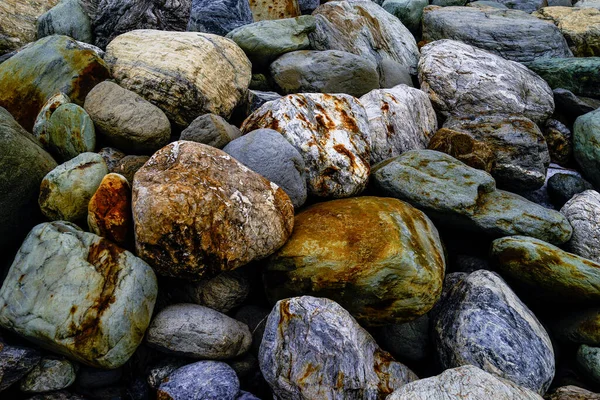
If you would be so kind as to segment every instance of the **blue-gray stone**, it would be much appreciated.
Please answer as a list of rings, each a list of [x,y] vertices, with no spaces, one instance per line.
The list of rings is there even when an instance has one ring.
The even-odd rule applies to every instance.
[[[593,186],[577,173],[578,174],[564,173],[556,173],[549,178],[547,182],[547,189],[550,199],[555,206],[559,209],[574,196],[587,190],[593,189]]]
[[[185,400],[236,400],[240,390],[239,381],[233,369],[223,362],[209,361],[201,361],[180,368],[168,376],[165,382],[162,383],[158,389],[158,399]]]
[[[231,31],[241,26],[253,23],[254,21],[248,0],[193,0],[192,3],[190,17],[187,29],[189,31],[193,31],[211,33],[224,36]]]
[[[244,391],[240,391],[240,395],[238,396],[236,400],[260,400],[260,399],[251,393]]]
[[[387,11],[398,18],[412,33],[419,32],[424,8],[429,5],[429,0],[386,0],[380,5]]]
[[[313,12],[320,4],[320,0],[298,0],[298,4],[301,12],[303,13],[301,14],[309,14]]]
[[[68,36],[76,40],[88,43],[92,43],[93,37],[90,17],[84,11],[79,0],[63,0],[38,18],[37,23],[37,33],[39,38],[56,34]]]

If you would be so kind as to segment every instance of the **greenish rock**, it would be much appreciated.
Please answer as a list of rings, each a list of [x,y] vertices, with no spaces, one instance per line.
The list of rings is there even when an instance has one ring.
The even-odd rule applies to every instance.
[[[37,34],[39,39],[51,35],[64,35],[86,43],[92,43],[93,38],[91,22],[90,18],[85,12],[80,4],[80,0],[63,0],[37,19]]]
[[[62,92],[70,98],[73,103],[82,105],[87,94],[95,85],[109,77],[109,72],[105,62],[91,49],[87,48],[67,36],[52,35],[39,40],[6,61],[0,64],[0,107],[5,107],[26,130],[31,131],[38,114],[49,98],[58,92]]]
[[[33,127],[33,134],[40,142],[44,148],[49,148],[50,139],[48,132],[48,126],[50,118],[56,109],[63,105],[71,102],[67,96],[60,92],[59,92],[49,98],[38,114]]]
[[[600,98],[600,57],[574,57],[570,58],[540,58],[525,65],[544,79],[552,89],[562,88],[570,91],[579,96],[595,98]]]
[[[419,32],[421,28],[421,20],[424,8],[429,5],[429,0],[386,0],[382,2],[382,7],[391,14],[395,16],[413,33]]]
[[[20,383],[20,390],[27,393],[40,393],[63,389],[71,385],[75,382],[77,370],[77,365],[70,361],[65,359],[47,358],[43,358],[39,364],[30,371]]]
[[[577,352],[576,359],[578,366],[586,375],[588,377],[593,380],[595,384],[600,384],[600,347],[592,347],[584,344],[579,347]]]
[[[595,307],[586,309],[571,309],[563,315],[556,316],[552,322],[551,327],[555,337],[560,340],[565,342],[581,344],[585,344],[596,347],[600,347],[600,308]]]
[[[563,250],[550,244],[534,238],[522,236],[513,236],[495,240],[492,245],[491,256],[501,274],[516,282],[530,293],[535,293],[535,296],[548,301],[569,302],[598,302],[600,298],[600,264]]]
[[[72,103],[68,103],[60,106],[53,112],[48,122],[47,129],[50,151],[58,156],[62,160],[69,160],[77,156],[82,153],[91,152],[95,149],[96,139],[94,124],[86,111],[81,107]]]
[[[328,298],[337,302],[349,312],[363,325],[376,326],[413,320],[429,311],[440,298],[445,270],[445,262],[442,244],[436,228],[425,214],[398,199],[371,197],[356,197],[317,204],[296,215],[293,234],[285,245],[269,258],[263,273],[267,296],[271,302],[290,297],[305,295]]]
[[[101,155],[94,153],[83,153],[60,165],[47,174],[43,179],[40,186],[39,205],[43,214],[50,220],[78,221],[87,218],[88,204],[108,170],[105,162]]]
[[[316,24],[314,16],[301,16],[296,18],[290,18],[275,20],[266,20],[257,22],[239,27],[228,33],[226,37],[234,41],[238,46],[242,48],[255,67],[260,66],[265,66],[282,54],[293,51],[309,49],[310,45],[308,37],[308,34],[316,29]]]
[[[39,192],[40,184],[45,175],[57,166],[55,160],[42,148],[37,140],[20,126],[8,111],[0,106],[0,194],[0,251],[18,245],[41,216],[37,203]]]
[[[548,179],[547,185],[547,189],[550,199],[557,209],[561,208],[575,195],[583,192],[587,190],[592,190],[593,186],[578,174],[574,175],[569,173],[556,173]]]
[[[30,233],[21,247],[0,290],[0,326],[24,337],[49,350],[94,367],[109,369],[118,368],[130,358],[142,340],[149,323],[157,295],[157,282],[153,271],[146,263],[129,252],[98,236],[81,230],[73,224],[62,221],[39,224]]]
[[[600,187],[600,108],[577,118],[574,125],[573,140],[573,150],[574,158],[580,166],[585,177],[589,179],[592,184],[596,187]]]

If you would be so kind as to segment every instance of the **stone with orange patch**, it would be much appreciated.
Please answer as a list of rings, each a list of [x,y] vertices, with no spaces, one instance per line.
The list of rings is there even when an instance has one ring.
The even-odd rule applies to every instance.
[[[126,179],[121,175],[114,173],[110,173],[105,176],[89,203],[87,220],[90,231],[113,242],[122,244],[126,242],[132,224],[131,215],[131,191],[130,186]]]
[[[258,21],[283,19],[297,17],[301,15],[300,8],[297,0],[249,0],[250,8],[255,22]]]

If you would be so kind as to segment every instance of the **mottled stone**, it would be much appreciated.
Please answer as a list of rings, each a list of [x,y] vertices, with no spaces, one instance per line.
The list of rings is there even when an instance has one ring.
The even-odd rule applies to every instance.
[[[108,147],[104,147],[98,151],[98,154],[102,156],[108,168],[108,171],[112,173],[116,167],[118,162],[126,156],[126,154],[119,150],[114,148]]]
[[[131,190],[126,178],[121,175],[113,173],[105,175],[96,191],[88,204],[88,211],[87,220],[88,226],[91,232],[97,235],[105,238],[118,244],[124,244],[128,238],[128,234],[131,233]]]
[[[39,351],[29,348],[11,346],[0,341],[0,392],[6,389],[16,382],[20,380],[40,362],[41,358]]]
[[[577,95],[595,98],[600,98],[600,57],[573,57],[569,58],[545,58],[536,60],[535,62],[527,63],[527,67],[543,78],[553,89],[561,88],[568,90]],[[593,107],[591,111],[598,107]]]
[[[562,166],[568,166],[571,162],[573,158],[572,151],[572,134],[568,127],[558,120],[552,119],[548,119],[542,130],[548,147],[551,161]]]
[[[119,367],[129,359],[141,341],[149,323],[157,292],[156,278],[150,267],[140,259],[102,238],[82,231],[74,225],[66,222],[54,222],[37,225],[31,232],[21,247],[0,291],[0,326],[18,333],[42,346],[88,365],[109,369]]]
[[[242,26],[253,23],[253,17],[248,0],[192,0],[190,16],[187,28],[188,31],[193,31],[209,33],[225,36],[231,31]]]
[[[159,274],[196,280],[239,267],[253,260],[268,256],[285,243],[293,228],[293,205],[283,190],[246,167],[220,150],[201,144],[185,141],[177,141],[160,150],[136,173],[133,185],[133,211],[137,253],[152,265]]]
[[[432,352],[429,331],[429,316],[426,314],[412,321],[400,324],[392,324],[384,326],[378,329],[375,334],[378,343],[395,357],[402,361],[417,362],[424,362]]]
[[[151,158],[147,156],[138,156],[130,155],[124,157],[118,161],[114,168],[111,172],[119,174],[125,177],[130,184],[130,186],[133,182],[135,173]]]
[[[468,134],[450,129],[446,128],[442,128],[435,133],[431,138],[427,147],[429,149],[445,153],[453,157],[471,167],[490,173],[494,164],[495,157],[491,147],[483,141],[477,140]]]
[[[54,112],[61,106],[71,102],[67,96],[60,92],[58,92],[49,98],[37,116],[32,130],[33,134],[45,148],[49,148],[50,138],[48,131],[49,120]]]
[[[157,364],[152,366],[149,371],[147,375],[147,382],[151,388],[156,390],[165,379],[172,373],[176,370],[188,364],[193,363],[193,360],[188,359],[176,358],[162,358]]]
[[[245,111],[247,117],[267,102],[279,99],[283,96],[275,92],[268,92],[256,90],[248,90],[248,98],[246,102]]]
[[[560,211],[566,216],[573,228],[573,234],[570,240],[566,245],[567,250],[587,259],[600,263],[600,193],[593,190],[587,190],[579,194],[577,194],[564,205]]]
[[[574,7],[585,8],[589,8],[587,7],[593,8],[600,9],[600,1],[596,0],[579,0],[573,4]]]
[[[588,390],[575,386],[570,385],[561,387],[552,392],[553,393],[545,398],[548,400],[600,400],[600,393],[594,393]]]
[[[600,188],[600,109],[581,116],[574,123],[573,136],[573,151],[574,157],[579,165],[584,176],[596,187]]]
[[[92,43],[93,38],[91,20],[82,7],[79,0],[61,0],[57,5],[37,18],[37,37],[41,38],[52,35],[64,35],[85,43]]]
[[[76,104],[69,103],[61,105],[51,114],[46,127],[46,132],[48,140],[48,146],[51,153],[56,154],[58,158],[65,161],[74,158],[82,153],[91,152],[95,149],[96,141],[96,136],[94,124],[85,110]]]
[[[592,190],[593,186],[582,178],[580,174],[562,173],[557,173],[548,179],[547,188],[549,196],[554,205],[559,209],[574,196],[587,190]]]
[[[297,17],[301,15],[300,6],[299,8],[298,0],[248,0],[254,21],[274,20]]]
[[[0,4],[0,55],[4,54],[17,49],[36,39],[36,21],[39,16],[56,5],[59,0],[3,0]]]
[[[209,361],[201,361],[180,368],[170,374],[166,380],[158,387],[157,400],[236,400],[240,389],[239,381],[233,369],[223,362]]]
[[[471,2],[466,5],[469,7],[484,8],[488,8],[490,7],[498,9],[505,10],[509,8],[505,5],[501,3],[491,0],[493,1],[483,0],[476,0],[478,1]]]
[[[72,385],[75,381],[77,369],[76,364],[64,359],[47,358],[43,358],[39,364],[30,371],[24,379],[20,383],[20,390],[27,393],[36,393],[60,390]]]
[[[320,197],[348,197],[360,193],[366,186],[370,169],[370,149],[368,137],[368,122],[364,108],[356,98],[342,94],[293,94],[265,104],[246,119],[241,129],[245,133],[262,128],[269,128],[280,132],[301,154],[305,162],[308,193]]]
[[[596,384],[600,383],[600,348],[596,347],[591,347],[584,344],[579,347],[576,358],[577,362],[579,368],[583,370],[587,377],[591,379]]]
[[[373,400],[381,398],[407,383],[419,378],[405,366],[397,362],[387,353],[381,350],[371,336],[359,326],[352,316],[338,304],[329,299],[304,296],[278,301],[269,316],[259,355],[260,367],[264,377],[277,397],[291,400],[312,399],[364,399]]]
[[[397,17],[402,23],[405,26],[413,33],[418,33],[421,28],[421,21],[424,8],[429,5],[429,0],[386,0],[381,3],[382,7],[391,14]]]
[[[204,114],[195,119],[187,128],[182,131],[180,139],[204,144],[221,149],[233,140],[241,136],[241,131],[235,126],[230,124],[223,118],[214,114]]]
[[[168,32],[152,30],[137,30],[118,36],[107,47],[105,59],[117,84],[138,94],[161,109],[173,123],[182,128],[187,126],[200,115],[210,113],[228,117],[248,88],[251,77],[251,64],[241,49],[231,41],[215,35],[191,32]]]

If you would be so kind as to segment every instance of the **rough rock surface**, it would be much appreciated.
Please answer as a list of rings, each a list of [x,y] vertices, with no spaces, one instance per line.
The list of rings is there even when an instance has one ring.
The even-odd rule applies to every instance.
[[[581,177],[581,175],[568,173],[562,172],[564,173],[556,173],[549,178],[547,182],[547,191],[550,199],[557,209],[561,208],[574,196],[587,190],[593,190],[593,186]]]
[[[71,385],[75,382],[77,370],[76,365],[68,360],[64,359],[47,358],[43,358],[39,364],[34,367],[20,383],[20,391],[32,393],[47,392],[63,389]]]
[[[37,20],[37,38],[40,38],[52,35],[66,35],[78,41],[86,43],[93,43],[93,35],[92,31],[91,20],[82,7],[79,0],[62,0],[54,7],[40,16]]]
[[[59,0],[31,0],[27,1],[17,0],[5,0],[0,3],[0,41],[0,56],[17,49],[36,39],[36,21],[38,17],[56,5]]]
[[[248,0],[254,21],[273,20],[283,19],[296,17],[301,15],[301,13],[298,0]]]
[[[64,161],[72,159],[82,153],[94,151],[96,143],[96,135],[94,125],[86,111],[81,107],[75,104],[70,103],[61,105],[53,112],[49,119],[46,127],[46,131],[50,152],[57,155],[57,158]]]
[[[587,377],[589,377],[595,384],[600,383],[600,348],[596,347],[591,347],[584,344],[579,347],[576,358],[578,367],[583,370]]]
[[[579,117],[575,122],[573,132],[573,151],[575,159],[581,168],[583,174],[596,188],[600,188],[600,146],[597,144],[600,143],[600,109],[594,111]]]
[[[580,256],[596,262],[600,264],[600,193],[593,190],[588,190],[576,195],[563,206],[560,211],[566,216],[573,228],[573,234],[570,240],[565,246],[568,250]]]
[[[45,148],[49,147],[50,137],[49,139],[48,128],[49,121],[53,113],[61,106],[71,102],[67,96],[60,92],[58,92],[50,97],[44,105],[38,114],[35,121],[32,132],[33,134]]]
[[[427,147],[429,149],[445,153],[451,156],[473,168],[479,169],[484,171],[490,173],[494,164],[495,157],[491,147],[483,141],[477,140],[470,135],[466,133],[445,128],[441,128],[431,138]]]
[[[0,392],[6,389],[16,382],[20,380],[39,363],[41,359],[39,351],[29,348],[11,346],[0,341]]]
[[[572,152],[572,134],[568,127],[558,120],[552,119],[548,119],[542,131],[548,147],[551,161],[562,166],[569,166],[572,162],[573,157]]]
[[[531,63],[527,63],[527,67],[543,78],[553,89],[562,88],[570,91],[579,96],[600,98],[600,57],[572,57],[570,58],[550,58],[539,59]],[[587,111],[593,111],[597,106]]]
[[[130,184],[130,186],[133,182],[135,173],[148,161],[150,157],[146,156],[138,156],[130,155],[126,156],[119,160],[111,172],[117,173],[125,177]]]
[[[248,0],[191,0],[191,10],[187,30],[201,32],[216,34],[221,36],[225,36],[231,31],[242,26],[253,23],[253,17]]]
[[[429,5],[429,0],[386,0],[381,3],[381,5],[384,9],[396,17],[414,34],[419,32],[421,28],[421,21],[424,8]]]
[[[204,114],[197,118],[185,129],[181,132],[180,140],[186,140],[204,144],[221,149],[233,140],[241,136],[241,131],[235,126],[230,124],[223,118],[214,114]]]
[[[588,390],[571,385],[561,387],[554,391],[550,395],[545,398],[548,400],[600,400],[600,393],[594,393]]]
[[[158,387],[157,400],[185,399],[220,400],[236,400],[240,389],[238,377],[232,368],[223,362],[209,361],[202,361],[179,368],[168,376],[168,378]]]
[[[118,244],[124,244],[127,240],[132,227],[131,212],[131,188],[126,178],[121,175],[114,173],[106,174],[88,204],[87,222],[91,232],[97,235],[105,238]]]

